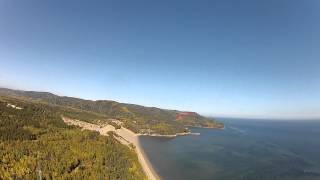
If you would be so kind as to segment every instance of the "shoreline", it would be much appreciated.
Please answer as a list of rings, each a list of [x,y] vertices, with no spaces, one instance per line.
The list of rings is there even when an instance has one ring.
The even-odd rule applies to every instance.
[[[135,148],[134,149],[136,153],[141,166],[145,174],[149,180],[159,180],[161,179],[159,175],[157,174],[149,160],[142,147],[140,142],[139,135],[126,128],[122,127],[120,129],[116,129],[115,132],[116,134],[120,136],[128,142],[130,143],[121,143],[130,147],[130,144],[133,144]]]
[[[159,137],[165,137],[172,138],[180,136],[195,135],[200,135],[200,133],[196,133],[189,131],[190,132],[179,133],[166,135],[158,134],[144,134],[136,133],[136,135],[141,136]],[[200,127],[196,126],[188,126],[186,127],[197,128],[210,129],[225,130],[225,126],[221,127],[204,127],[198,126]]]
[[[142,147],[139,137],[138,138],[138,145],[136,146],[136,152],[138,154],[140,153],[142,155],[140,155],[142,159],[138,161],[142,161],[146,162],[142,164],[146,164],[148,170],[150,174],[148,176],[146,172],[145,172],[147,177],[149,178],[147,179],[157,180],[161,180],[160,176],[158,174],[155,170],[153,166],[149,160],[149,159]],[[139,152],[137,152],[137,151],[141,151]],[[139,159],[139,154],[138,156]]]
[[[136,134],[139,136],[143,136],[158,137],[163,137],[172,138],[180,136],[195,135],[200,135],[200,133],[195,133],[190,132],[186,133],[177,133],[172,135],[168,135],[154,134]]]
[[[161,179],[159,175],[157,174],[149,160],[142,147],[140,141],[139,137],[140,135],[133,132],[126,128],[122,127],[119,129],[117,129],[111,125],[101,126],[94,124],[74,119],[69,118],[62,116],[62,120],[68,125],[74,125],[82,128],[87,130],[96,131],[100,133],[100,135],[107,136],[109,136],[108,132],[113,132],[118,136],[112,136],[120,143],[127,146],[131,149],[130,145],[133,144],[135,148],[133,149],[136,153],[139,162],[146,176],[149,180],[159,180]]]

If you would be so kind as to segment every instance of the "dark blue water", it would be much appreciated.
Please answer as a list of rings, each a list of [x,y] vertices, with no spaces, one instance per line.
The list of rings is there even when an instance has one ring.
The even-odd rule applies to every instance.
[[[209,179],[222,180],[320,180],[320,121],[282,121],[248,120],[222,119],[226,125],[225,130],[193,128],[192,131],[201,133],[201,136],[183,136],[172,139],[165,138],[145,137],[141,137],[142,145],[155,169],[160,176],[164,179],[181,179],[185,180],[190,179],[205,180]]]

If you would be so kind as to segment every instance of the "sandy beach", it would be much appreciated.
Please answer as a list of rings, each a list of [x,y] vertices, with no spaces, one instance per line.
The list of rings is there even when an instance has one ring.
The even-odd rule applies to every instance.
[[[108,136],[108,132],[112,131],[116,133],[119,137],[114,136],[117,140],[123,144],[128,146],[132,143],[135,147],[135,150],[137,154],[138,158],[139,161],[144,171],[144,172],[149,180],[160,180],[160,178],[157,174],[153,168],[151,163],[149,162],[148,158],[144,152],[143,148],[141,146],[139,139],[139,135],[123,127],[119,129],[114,129],[116,128],[111,125],[107,125],[101,126],[94,124],[65,117],[62,117],[63,121],[67,124],[69,125],[73,125],[81,127],[83,129],[95,131],[99,132],[101,135]]]

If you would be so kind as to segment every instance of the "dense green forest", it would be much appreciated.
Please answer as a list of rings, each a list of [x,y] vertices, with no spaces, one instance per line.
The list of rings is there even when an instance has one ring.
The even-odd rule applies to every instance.
[[[45,104],[54,105],[61,108],[64,111],[66,111],[64,115],[90,122],[97,123],[106,122],[111,119],[117,119],[123,122],[124,126],[137,133],[143,133],[148,132],[162,134],[173,134],[185,131],[185,126],[205,127],[214,128],[223,128],[223,124],[212,119],[207,118],[195,113],[189,116],[183,116],[177,120],[177,115],[184,112],[172,110],[168,110],[152,107],[146,107],[138,105],[119,103],[114,101],[102,100],[94,101],[62,96],[58,96],[50,93],[44,92],[10,90],[11,89],[0,88],[0,95],[22,98],[29,101],[38,102]]]
[[[107,117],[94,113],[66,107],[51,105],[44,103],[31,101],[25,98],[15,98],[11,96],[0,96],[0,179],[34,179],[38,178],[47,179],[147,179],[146,178],[136,156],[135,151],[117,142],[114,138],[101,136],[97,133],[88,131],[83,131],[75,127],[66,126],[61,119],[61,115],[63,114],[85,120],[86,119],[93,121],[97,119],[106,119]]]

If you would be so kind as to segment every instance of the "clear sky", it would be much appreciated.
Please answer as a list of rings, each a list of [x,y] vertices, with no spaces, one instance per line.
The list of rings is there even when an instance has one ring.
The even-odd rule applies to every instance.
[[[130,0],[126,1],[118,0],[111,1],[31,0],[24,1],[12,0],[0,0],[0,86],[19,89],[48,91],[62,95],[72,96],[89,99],[107,99],[165,108],[195,111],[206,115],[225,116],[237,116],[291,118],[320,118],[320,0],[224,0],[218,1],[212,0],[150,1]]]

